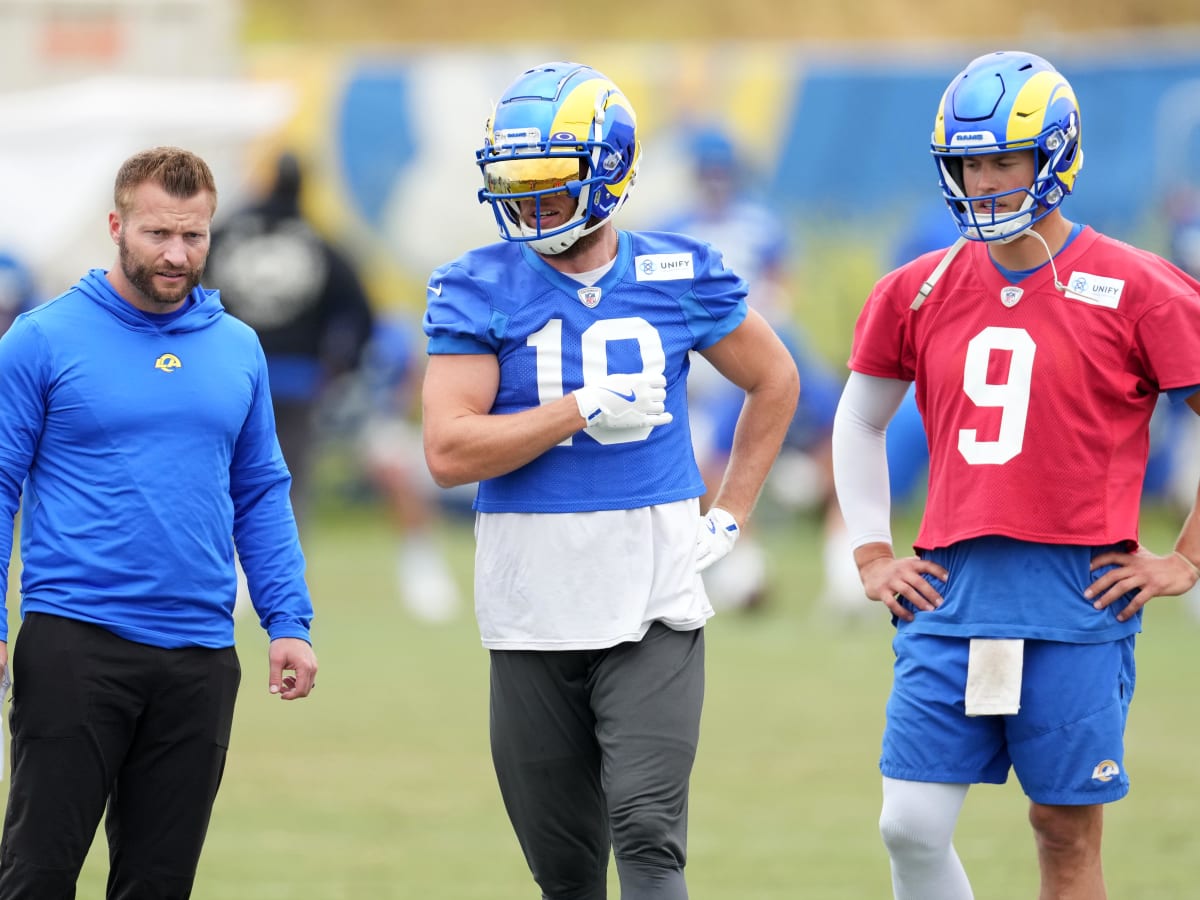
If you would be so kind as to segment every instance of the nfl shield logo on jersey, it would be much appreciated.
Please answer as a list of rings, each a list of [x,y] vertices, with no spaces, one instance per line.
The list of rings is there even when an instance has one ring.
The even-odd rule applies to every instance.
[[[1018,303],[1023,294],[1023,289],[1019,287],[1010,285],[1003,288],[1000,293],[1000,298],[1003,305],[1007,308],[1012,308]]]
[[[581,288],[577,291],[579,298],[583,305],[589,308],[593,308],[597,306],[601,298],[601,288],[593,286],[590,286]]]

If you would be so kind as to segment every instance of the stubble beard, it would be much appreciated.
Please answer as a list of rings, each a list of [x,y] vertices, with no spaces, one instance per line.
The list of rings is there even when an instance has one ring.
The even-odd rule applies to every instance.
[[[118,241],[119,261],[124,275],[131,285],[155,305],[170,306],[177,304],[187,297],[195,287],[199,285],[204,269],[203,263],[193,269],[184,271],[185,279],[180,287],[168,293],[154,287],[153,278],[158,270],[152,265],[146,265],[135,259],[122,234]]]
[[[583,256],[592,248],[603,240],[604,229],[598,227],[597,229],[580,236],[572,245],[554,256],[561,260],[569,260]]]

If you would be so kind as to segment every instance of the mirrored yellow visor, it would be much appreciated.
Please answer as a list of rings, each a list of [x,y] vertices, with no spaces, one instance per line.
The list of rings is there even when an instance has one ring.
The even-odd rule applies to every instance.
[[[491,194],[507,195],[528,194],[542,191],[562,190],[569,182],[580,181],[580,157],[537,157],[533,158],[503,160],[487,163],[484,168],[486,189]]]

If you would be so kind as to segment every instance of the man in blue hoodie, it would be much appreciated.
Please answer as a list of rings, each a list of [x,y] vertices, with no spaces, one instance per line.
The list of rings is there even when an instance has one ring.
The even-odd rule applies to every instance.
[[[308,637],[312,610],[289,492],[290,478],[276,440],[264,354],[252,329],[224,312],[217,293],[200,287],[218,193],[205,161],[184,150],[163,146],[127,159],[117,174],[109,230],[119,255],[112,270],[93,269],[64,294],[18,317],[0,342],[0,519],[12,521],[21,503],[22,622],[12,661],[12,778],[0,852],[0,898],[7,900],[74,898],[77,878],[101,817],[105,816],[110,862],[108,898],[188,898],[227,753],[240,672],[234,645],[235,547],[245,567],[255,608],[269,636],[269,691],[288,701],[307,696],[318,666]],[[0,528],[1,588],[7,581],[12,529]],[[7,612],[0,609],[0,664],[8,671]]]

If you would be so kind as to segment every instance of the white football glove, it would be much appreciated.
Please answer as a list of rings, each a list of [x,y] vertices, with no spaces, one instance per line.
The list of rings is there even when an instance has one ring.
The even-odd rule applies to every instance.
[[[740,528],[731,514],[721,508],[712,507],[706,516],[700,517],[696,541],[696,571],[700,573],[730,552],[740,533]]]
[[[664,375],[647,373],[621,373],[608,376],[573,392],[580,413],[587,422],[587,427],[597,426],[614,429],[650,427],[669,423],[674,417],[664,409],[666,379]]]

